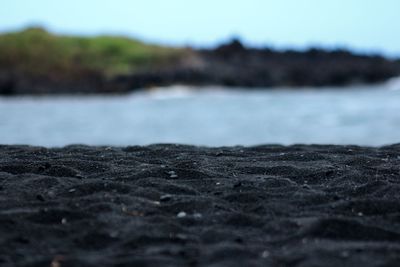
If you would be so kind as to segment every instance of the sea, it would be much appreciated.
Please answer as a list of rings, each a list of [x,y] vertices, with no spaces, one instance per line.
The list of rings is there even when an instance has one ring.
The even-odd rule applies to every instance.
[[[38,146],[57,147],[74,144],[114,146],[143,145],[165,143],[175,143],[208,146],[230,146],[239,145],[250,146],[262,144],[348,144],[372,146],[380,146],[400,142],[400,83],[399,79],[383,84],[366,86],[311,88],[237,88],[233,89],[213,86],[201,87],[176,86],[159,88],[123,95],[69,96],[44,96],[0,97],[0,144],[25,144]]]

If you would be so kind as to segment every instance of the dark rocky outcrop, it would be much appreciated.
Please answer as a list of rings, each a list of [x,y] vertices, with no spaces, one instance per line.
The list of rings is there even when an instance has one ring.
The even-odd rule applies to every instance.
[[[345,50],[336,50],[330,51],[313,48],[306,51],[276,51],[269,49],[259,49],[245,48],[237,39],[211,50],[199,50],[195,51],[197,58],[196,65],[175,66],[171,68],[152,72],[143,72],[117,78],[119,82],[126,83],[128,88],[144,88],[144,87],[176,84],[203,85],[221,85],[231,87],[246,87],[251,88],[255,87],[302,86],[312,86],[316,87],[327,86],[342,86],[356,84],[369,84],[382,82],[396,76],[400,75],[400,61],[392,60],[376,55],[358,55]]]
[[[237,41],[233,41],[231,44],[222,46],[212,51],[202,51],[202,55],[208,60],[210,72],[217,73],[224,77],[228,85],[247,86],[316,86],[335,85],[339,86],[357,83],[374,83],[383,81],[400,73],[400,66],[399,62],[391,61],[380,56],[374,56],[358,55],[342,50],[327,51],[313,48],[304,52],[294,51],[285,51],[281,52],[268,49],[244,49]]]

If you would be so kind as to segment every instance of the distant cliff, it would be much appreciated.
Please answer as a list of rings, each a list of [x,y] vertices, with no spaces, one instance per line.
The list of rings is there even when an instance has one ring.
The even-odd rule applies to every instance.
[[[365,84],[381,82],[400,74],[400,61],[387,59],[380,56],[359,55],[343,50],[327,51],[313,48],[303,52],[297,51],[275,51],[267,48],[263,49],[246,48],[237,39],[211,50],[195,50],[188,48],[173,48],[147,44],[129,38],[103,36],[90,38],[86,37],[56,36],[40,28],[31,28],[24,31],[0,35],[0,94],[7,95],[24,94],[123,93],[142,88],[175,84],[202,85],[221,85],[235,87],[314,86]]]

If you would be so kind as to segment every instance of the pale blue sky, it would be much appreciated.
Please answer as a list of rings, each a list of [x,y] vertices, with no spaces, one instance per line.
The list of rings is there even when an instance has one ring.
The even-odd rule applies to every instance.
[[[71,0],[67,1],[43,0],[2,0],[0,12],[0,32],[9,31],[31,25],[42,25],[54,32],[91,35],[100,34],[124,34],[150,41],[167,44],[182,45],[211,46],[232,36],[240,36],[247,44],[258,45],[267,44],[279,48],[301,48],[311,45],[331,47],[337,46],[354,48],[360,51],[375,51],[400,56],[400,0],[394,0],[229,0],[119,0],[106,1],[94,0]]]

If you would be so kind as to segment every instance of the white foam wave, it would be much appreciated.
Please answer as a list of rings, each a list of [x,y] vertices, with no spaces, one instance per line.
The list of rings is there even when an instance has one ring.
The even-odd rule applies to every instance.
[[[400,77],[396,77],[394,78],[393,78],[387,81],[386,86],[389,90],[391,90],[395,91],[400,90]]]

